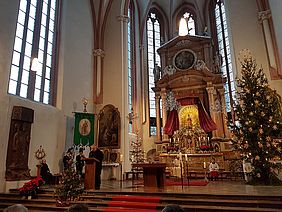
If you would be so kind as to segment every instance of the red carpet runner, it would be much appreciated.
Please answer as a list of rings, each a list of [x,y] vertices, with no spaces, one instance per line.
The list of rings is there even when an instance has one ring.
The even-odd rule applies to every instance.
[[[209,183],[206,181],[189,181],[189,183],[188,185],[188,181],[184,181],[183,184],[183,186],[205,186]],[[168,186],[182,186],[182,182],[181,181],[177,181],[167,180],[166,181],[165,185]]]
[[[156,208],[160,200],[160,197],[150,196],[133,196],[125,195],[123,196],[116,196],[111,199],[113,200],[108,203],[108,208],[104,209],[104,212],[119,212],[123,211],[130,212],[130,211],[135,212],[156,212]]]
[[[202,180],[200,181],[189,181],[189,183],[188,185],[188,181],[184,181],[183,184],[183,186],[206,186],[208,183],[208,181]],[[182,184],[181,180],[166,180],[165,185],[166,186],[182,186]],[[136,185],[140,185],[140,186],[144,184],[143,181],[139,181],[139,182],[133,184]]]

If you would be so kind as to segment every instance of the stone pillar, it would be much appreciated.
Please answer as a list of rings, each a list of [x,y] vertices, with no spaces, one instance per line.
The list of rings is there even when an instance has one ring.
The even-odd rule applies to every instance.
[[[218,123],[216,123],[216,115],[214,109],[215,106],[214,97],[215,90],[213,86],[211,85],[208,86],[210,87],[206,87],[207,93],[208,93],[209,105],[210,109],[209,107],[211,117],[214,122],[218,125]],[[216,130],[212,132],[213,137],[217,137],[218,135],[218,134],[217,130]]]
[[[160,132],[161,126],[161,122],[160,111],[161,113],[160,108],[160,97],[157,93],[155,96],[156,110],[156,117],[157,133],[157,140],[158,142],[161,141],[162,137],[161,139],[161,130]]]
[[[105,52],[101,49],[95,49],[93,50],[94,60],[96,60],[96,78],[97,76],[96,84],[97,82],[96,87],[96,91],[95,95],[98,99],[99,97],[101,92],[102,82],[102,59],[105,55]]]
[[[128,61],[127,42],[128,26],[127,26],[129,19],[129,17],[125,15],[121,15],[117,17],[117,19],[120,24],[120,30],[121,36],[120,34],[121,41],[120,39],[121,68],[120,66],[122,78],[121,84],[122,84],[121,90],[122,88],[121,95],[121,126],[125,126],[121,128],[121,140],[124,141],[128,141],[129,139],[128,129],[129,127],[128,122],[126,117],[128,113]],[[121,145],[121,154],[123,154],[125,159],[122,163],[123,170],[130,170],[131,166],[129,162],[129,142],[122,142]]]
[[[275,35],[272,33],[270,25],[271,11],[269,10],[263,10],[265,11],[260,11],[258,14],[259,18],[258,18],[260,22],[262,25],[265,43],[268,55],[268,59],[270,71],[271,78],[274,79],[281,79],[280,67],[280,63],[278,54],[277,50],[277,46],[275,38]],[[280,73],[280,77],[279,75]]]
[[[225,101],[224,88],[220,88],[222,89],[218,89],[218,91],[220,95],[221,101],[221,109],[222,123],[224,131],[224,137],[225,137],[229,138],[230,134],[227,126],[227,118],[226,105]]]
[[[166,103],[166,98],[167,96],[166,89],[162,88],[161,92],[162,106],[162,118],[163,128],[165,125],[167,120],[167,116]],[[164,134],[163,136],[163,140],[168,140],[168,135]]]

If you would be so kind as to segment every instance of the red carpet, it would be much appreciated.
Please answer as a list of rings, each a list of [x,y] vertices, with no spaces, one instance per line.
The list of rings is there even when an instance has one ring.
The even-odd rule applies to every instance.
[[[189,183],[188,185],[188,181],[185,180],[183,183],[183,186],[206,186],[208,183],[209,182],[204,180],[198,181],[189,181]],[[165,183],[165,186],[182,186],[182,184],[181,180],[169,179],[167,179]],[[139,181],[139,182],[134,183],[134,185],[142,185],[144,184],[143,181]]]
[[[189,183],[188,185],[188,181],[184,181],[183,183],[183,186],[205,186],[209,183],[208,182],[203,180],[204,181],[189,181]],[[182,182],[180,181],[175,181],[167,180],[165,184],[167,186],[182,186]]]
[[[113,197],[111,201],[108,204],[108,208],[104,209],[105,212],[118,212],[123,211],[130,212],[128,211],[141,212],[151,212],[156,211],[156,208],[160,200],[160,197],[152,196],[134,196],[125,195],[121,196],[117,196]]]

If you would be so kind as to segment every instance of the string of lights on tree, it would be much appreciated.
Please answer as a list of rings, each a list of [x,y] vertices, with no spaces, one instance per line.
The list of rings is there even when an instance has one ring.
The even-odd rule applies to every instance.
[[[246,49],[240,53],[241,69],[242,78],[237,80],[237,101],[235,104],[235,124],[230,119],[229,123],[232,129],[234,135],[233,140],[234,147],[241,152],[243,159],[252,163],[251,184],[282,184],[275,171],[277,167],[275,161],[281,160],[282,151],[281,149],[282,145],[281,138],[282,127],[280,99],[276,91],[271,89],[262,68],[257,69],[257,64],[250,51]]]

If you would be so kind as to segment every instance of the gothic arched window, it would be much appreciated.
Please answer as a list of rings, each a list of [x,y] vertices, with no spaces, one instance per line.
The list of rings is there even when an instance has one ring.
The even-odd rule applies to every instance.
[[[135,34],[134,9],[134,5],[132,1],[130,1],[128,12],[128,38],[127,49],[128,47],[128,114],[133,114],[133,108],[134,88],[134,81],[133,77],[135,76],[135,47],[134,49],[135,43]],[[129,124],[129,132],[133,132],[133,123],[130,117]]]
[[[8,93],[39,102],[47,104],[54,104],[55,73],[56,59],[57,29],[59,0],[44,0],[40,1],[36,0],[20,0],[15,37],[10,75]]]
[[[161,30],[160,21],[158,16],[156,12],[151,11],[148,16],[147,21],[147,43],[148,73],[149,81],[148,79],[149,101],[149,106],[150,128],[150,135],[156,135],[157,133],[156,120],[156,109],[155,98],[155,94],[152,88],[155,87],[153,70],[155,66],[156,65],[161,66],[161,63],[159,53],[158,55],[157,50],[161,45]]]
[[[228,78],[224,86],[225,88],[225,94],[226,106],[227,112],[232,112],[233,114],[233,108],[232,106],[234,101],[235,95],[235,91],[234,72],[232,64],[229,38],[230,38],[227,27],[226,13],[225,11],[224,2],[221,0],[216,0],[213,2],[212,9],[213,7],[213,12],[212,16],[214,21],[213,25],[215,26],[213,30],[214,37],[216,37],[217,49],[217,54],[221,55],[223,60],[222,63],[221,70],[223,77],[224,77]]]
[[[194,35],[196,34],[195,29],[195,22],[194,15],[191,13],[187,11],[185,12],[184,13],[181,18],[184,18],[186,21],[188,28],[188,34],[190,35]]]

